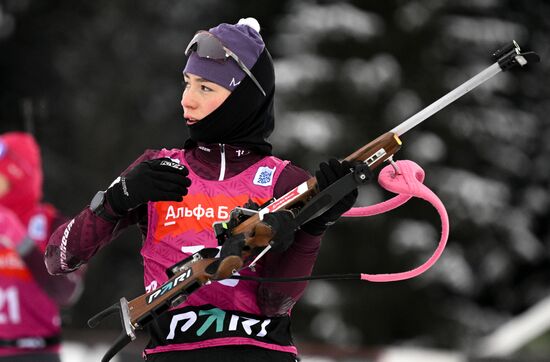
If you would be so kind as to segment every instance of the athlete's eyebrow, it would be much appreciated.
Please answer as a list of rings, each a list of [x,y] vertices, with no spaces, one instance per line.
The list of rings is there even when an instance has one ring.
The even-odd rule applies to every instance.
[[[204,78],[196,76],[194,76],[193,79],[199,82],[212,82]],[[190,79],[191,78],[187,73],[183,73],[184,78]]]

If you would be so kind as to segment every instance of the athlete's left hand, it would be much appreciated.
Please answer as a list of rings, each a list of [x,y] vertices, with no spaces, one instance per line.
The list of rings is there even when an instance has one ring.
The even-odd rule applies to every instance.
[[[270,243],[273,251],[278,252],[282,252],[288,249],[288,248],[294,241],[295,232],[297,228],[292,212],[285,210],[265,214],[262,221],[264,223],[271,227],[274,236]]]
[[[284,210],[271,213],[265,214],[262,221],[265,224],[270,227],[274,236],[270,242],[272,249],[272,251],[279,252],[285,251],[294,241],[294,235],[297,227],[294,222],[293,214],[289,210]],[[225,241],[222,247],[220,255],[222,259],[231,255],[235,255],[240,257],[244,246],[245,246],[245,233],[239,233],[232,236]]]

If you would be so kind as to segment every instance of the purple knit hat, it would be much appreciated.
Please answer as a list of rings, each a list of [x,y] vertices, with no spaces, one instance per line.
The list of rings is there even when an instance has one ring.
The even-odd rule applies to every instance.
[[[229,24],[223,23],[213,28],[209,29],[209,33],[213,34],[227,48],[237,55],[240,60],[245,64],[248,69],[252,68],[265,47],[263,40],[259,33],[260,27],[256,19],[252,18],[240,19],[237,24]],[[245,77],[245,73],[233,59],[229,58],[222,62],[210,59],[199,57],[196,52],[192,52],[183,71],[185,73],[190,73],[196,75],[213,82],[231,91],[235,89]]]

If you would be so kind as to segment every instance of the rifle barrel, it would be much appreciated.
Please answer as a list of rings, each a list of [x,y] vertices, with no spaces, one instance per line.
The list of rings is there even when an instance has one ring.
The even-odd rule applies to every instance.
[[[498,62],[495,63],[479,73],[450,92],[409,118],[398,125],[390,131],[400,136],[419,124],[448,105],[469,92],[502,71],[502,70]]]

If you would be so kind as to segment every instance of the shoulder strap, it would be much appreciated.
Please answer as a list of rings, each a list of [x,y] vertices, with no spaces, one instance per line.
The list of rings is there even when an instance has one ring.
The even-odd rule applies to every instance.
[[[387,212],[397,207],[402,205],[413,197],[417,197],[425,200],[435,207],[441,219],[442,227],[441,237],[438,246],[432,255],[425,263],[418,267],[409,271],[405,272],[385,274],[361,274],[361,279],[376,282],[382,282],[397,281],[412,278],[421,274],[430,268],[438,259],[441,255],[446,245],[449,232],[449,222],[446,210],[440,199],[427,187],[423,184],[425,173],[423,169],[413,161],[405,160],[396,162],[396,167],[389,165],[383,168],[380,173],[378,179],[379,184],[387,190],[398,195],[383,202],[370,206],[353,208],[344,214],[345,217],[357,217],[370,216]]]

